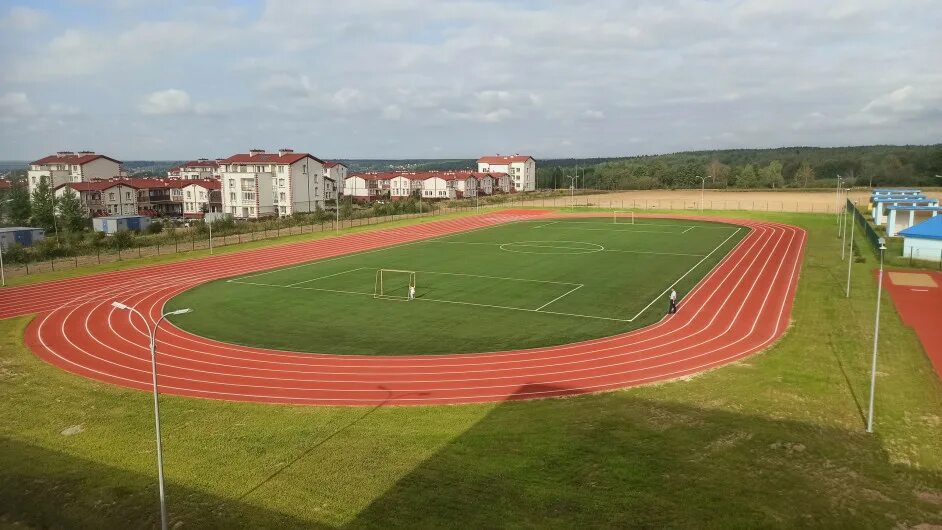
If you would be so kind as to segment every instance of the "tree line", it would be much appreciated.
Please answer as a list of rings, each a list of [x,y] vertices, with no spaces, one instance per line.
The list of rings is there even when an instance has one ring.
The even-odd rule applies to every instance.
[[[715,151],[699,151],[609,159],[588,159],[542,160],[538,162],[537,188],[569,187],[575,175],[578,187],[601,189],[630,189],[693,188],[702,186],[700,177],[706,178],[707,187],[732,188],[832,187],[840,175],[851,185],[870,186],[940,186],[942,182],[936,175],[942,175],[942,144],[927,146],[870,146],[831,148],[799,147],[768,149],[746,149]]]

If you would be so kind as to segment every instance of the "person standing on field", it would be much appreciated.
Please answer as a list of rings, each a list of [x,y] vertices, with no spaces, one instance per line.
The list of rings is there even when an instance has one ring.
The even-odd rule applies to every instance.
[[[415,296],[415,288],[414,284],[409,286],[408,295],[408,299],[410,300],[414,300]]]
[[[668,313],[673,314],[677,312],[677,291],[672,288],[670,293],[669,300],[669,309]]]

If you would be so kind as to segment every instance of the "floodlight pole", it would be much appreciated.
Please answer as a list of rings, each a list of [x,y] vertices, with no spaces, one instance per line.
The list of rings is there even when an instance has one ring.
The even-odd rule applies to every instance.
[[[876,368],[878,349],[878,341],[881,297],[882,293],[884,254],[886,249],[885,240],[881,238],[879,239],[880,261],[880,265],[878,281],[878,294],[876,304],[876,312],[874,330],[873,353],[872,357],[871,380],[867,426],[867,432],[872,434],[873,430],[874,400],[876,376]]]
[[[574,176],[568,176],[569,179],[570,177],[571,183],[571,187],[570,185],[571,193],[571,199],[570,208],[574,208],[574,197],[575,183],[578,178],[578,174]]]
[[[702,215],[703,209],[704,200],[705,182],[706,177],[698,175],[695,177],[701,179],[701,198],[699,210]],[[712,174],[709,178],[713,179]]]
[[[0,244],[0,287],[5,287],[5,275],[3,261],[3,251],[2,244]]]
[[[836,198],[836,212],[838,215],[837,220],[839,225],[840,221],[840,212],[839,197],[841,185],[842,177],[843,176],[837,175]]]
[[[152,370],[152,383],[154,407],[158,476],[161,524],[162,530],[167,530],[168,526],[164,480],[161,433],[160,428],[159,399],[156,356],[156,333],[161,322],[171,315],[185,314],[191,312],[189,308],[172,311],[161,315],[152,329],[147,318],[136,309],[114,300],[111,305],[115,308],[128,311],[137,315],[143,320],[148,331]]]
[[[847,221],[848,223],[847,214],[849,213],[849,209],[847,207],[847,199],[845,196],[842,202],[843,211],[842,218],[842,228],[841,232],[842,242],[841,248],[842,250],[841,260],[843,261],[845,257],[846,235]]]
[[[209,224],[208,222],[209,228],[209,250],[211,255],[213,255],[213,248],[212,227],[212,222],[210,222]],[[205,215],[204,217],[204,223],[205,221]]]
[[[335,186],[335,204],[336,222],[335,233],[339,233],[340,214],[339,191],[339,186]],[[354,193],[355,191],[355,183],[354,185]]]
[[[851,275],[853,259],[854,234],[855,228],[856,220],[855,218],[850,220],[851,224],[850,245],[848,256],[848,270],[847,279],[846,292],[845,296],[849,298],[850,289],[851,285]],[[856,208],[856,202],[855,205]]]

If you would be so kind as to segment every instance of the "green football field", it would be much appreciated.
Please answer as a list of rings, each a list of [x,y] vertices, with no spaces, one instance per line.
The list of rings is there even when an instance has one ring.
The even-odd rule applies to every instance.
[[[176,296],[167,308],[191,307],[195,311],[173,323],[199,335],[233,343],[290,350],[344,354],[394,355],[494,351],[559,344],[628,331],[660,320],[667,308],[667,292],[674,285],[681,298],[743,238],[749,229],[725,224],[682,220],[645,219],[634,222],[623,216],[616,221],[611,218],[523,221],[212,282]],[[408,300],[408,284],[415,282],[415,300]]]

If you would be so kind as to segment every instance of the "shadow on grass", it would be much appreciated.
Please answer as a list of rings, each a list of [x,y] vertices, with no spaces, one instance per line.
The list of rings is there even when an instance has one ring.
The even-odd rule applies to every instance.
[[[637,398],[633,392],[613,392],[579,397],[503,403],[435,454],[420,463],[352,518],[349,527],[416,528],[450,527],[487,528],[513,526],[552,527],[905,527],[942,521],[942,475],[891,462],[879,436],[734,412]],[[0,437],[0,524],[17,523],[31,527],[76,528],[152,528],[157,526],[156,478],[152,475],[135,473]],[[172,524],[182,522],[184,528],[321,528],[322,523],[251,505],[236,491],[230,499],[170,482]],[[410,435],[408,421],[425,421],[431,415],[447,416],[450,407],[417,408],[411,419],[372,441],[371,450],[381,450]],[[248,492],[268,483],[289,480],[285,487],[331,490],[314,476],[295,484],[279,470]],[[519,389],[519,394],[554,395],[567,389],[532,384]],[[329,436],[346,433],[352,425],[373,422],[374,407]],[[311,447],[284,468],[304,458],[319,458]],[[387,472],[381,461],[375,473]]]
[[[156,475],[139,474],[0,436],[0,527],[59,528],[77,529],[82,528],[108,529],[159,528],[159,511]],[[175,484],[168,484],[171,527],[181,522],[181,528],[318,528],[316,524],[276,512],[211,495]],[[89,504],[89,499],[98,499],[94,504]]]
[[[879,436],[717,410],[640,399],[626,392],[503,404],[438,453],[421,464],[360,513],[350,527],[451,527],[486,528],[510,526],[591,527],[763,527],[772,526],[865,527],[942,522],[942,508],[931,496],[942,494],[942,476],[890,462]],[[539,392],[551,395],[564,389],[528,386],[519,393]]]

